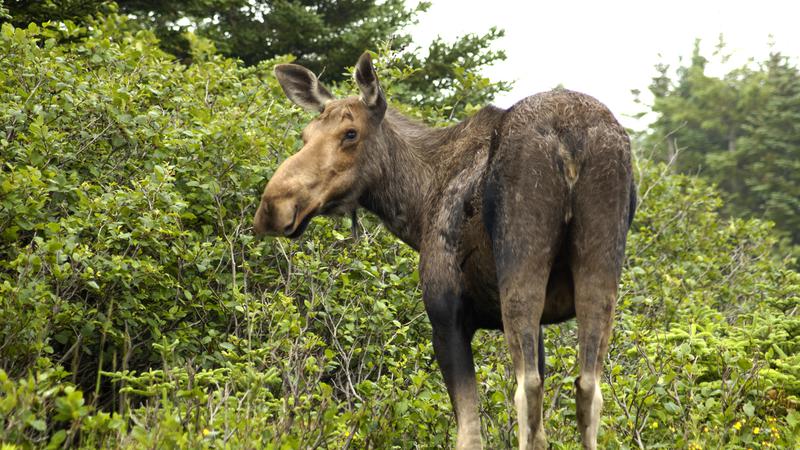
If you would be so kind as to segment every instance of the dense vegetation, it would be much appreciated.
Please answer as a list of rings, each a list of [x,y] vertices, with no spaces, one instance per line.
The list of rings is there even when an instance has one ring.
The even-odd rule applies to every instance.
[[[0,442],[6,448],[57,447],[186,448],[440,448],[454,445],[454,419],[429,341],[430,328],[419,298],[416,254],[390,236],[369,214],[360,215],[361,238],[352,238],[347,221],[317,219],[302,240],[255,240],[249,231],[256,198],[277,164],[299,146],[299,129],[308,117],[286,101],[270,72],[277,59],[247,67],[213,53],[208,42],[191,37],[193,64],[187,66],[160,50],[153,34],[114,14],[79,27],[68,22],[24,29],[5,24],[0,31]],[[767,222],[721,216],[722,201],[714,188],[698,178],[672,173],[667,165],[638,158],[637,173],[641,203],[632,231],[603,393],[606,401],[599,443],[604,448],[797,448],[800,443],[800,275],[771,257],[776,234]],[[475,341],[484,436],[488,448],[514,447],[513,380],[504,341],[498,333],[483,332]],[[554,448],[577,448],[572,387],[576,371],[574,322],[547,328],[546,427]],[[409,73],[381,56],[377,63],[390,98],[402,90]],[[395,104],[409,113],[436,124],[446,123],[442,111]],[[340,95],[353,90],[345,83],[336,90]]]
[[[673,168],[682,173],[697,174],[715,183],[723,194],[726,213],[737,216],[749,215],[773,221],[792,247],[784,247],[784,252],[800,256],[800,70],[785,56],[775,52],[765,61],[737,68],[720,77],[709,75],[706,68],[712,63],[719,64],[727,60],[722,42],[711,60],[702,55],[697,41],[690,61],[675,71],[675,79],[670,79],[670,67],[662,64],[650,87],[655,99],[651,110],[658,114],[647,142],[663,160],[674,160]]]
[[[421,56],[422,49],[412,45],[411,37],[405,29],[416,21],[416,16],[430,8],[430,2],[420,2],[412,8],[403,0],[170,0],[77,0],[55,1],[0,0],[0,9],[5,1],[10,23],[22,28],[33,22],[70,20],[80,25],[94,14],[118,11],[135,19],[130,24],[154,31],[162,48],[187,63],[192,59],[193,36],[189,31],[208,40],[220,54],[240,59],[248,65],[290,54],[300,63],[329,80],[342,81],[350,77],[349,68],[366,48],[381,48],[395,52],[392,60],[384,63],[407,71],[403,90],[395,91],[395,99],[432,108],[446,104],[451,117],[462,116],[469,106],[485,104],[497,93],[509,89],[510,83],[503,81],[491,81],[482,75],[480,70],[506,58],[504,52],[490,49],[491,44],[503,35],[503,31],[492,28],[483,34],[467,34],[450,43],[437,37]]]

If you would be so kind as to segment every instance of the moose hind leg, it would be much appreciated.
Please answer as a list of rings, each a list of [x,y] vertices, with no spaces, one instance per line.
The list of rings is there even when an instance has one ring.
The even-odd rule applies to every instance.
[[[597,436],[603,399],[600,387],[600,381],[602,374],[603,360],[607,353],[616,298],[616,280],[611,277],[606,281],[589,273],[585,273],[576,277],[576,310],[578,325],[579,357],[580,373],[575,383],[576,395],[577,422],[581,436],[583,448],[592,450],[596,449]]]
[[[504,332],[513,363],[517,385],[514,398],[517,411],[519,430],[519,446],[520,450],[531,449],[539,450],[547,448],[542,412],[544,387],[540,369],[540,342],[542,338],[539,325],[544,299],[544,284],[547,277],[532,277],[541,279],[538,283],[531,280],[530,273],[518,273],[510,276],[504,276],[500,282],[500,290]]]
[[[563,239],[565,210],[567,203],[567,184],[561,177],[557,176],[558,168],[550,155],[554,154],[560,143],[554,135],[542,135],[533,129],[518,127],[511,133],[505,134],[492,162],[486,181],[483,199],[483,220],[491,240],[496,270],[504,332],[514,366],[517,384],[515,397],[519,426],[519,449],[524,450],[539,450],[548,448],[543,421],[543,360],[540,361],[541,341],[540,325],[546,302],[547,286],[554,261]]]
[[[601,155],[586,164],[574,191],[574,217],[571,225],[570,262],[574,286],[574,299],[578,330],[580,375],[576,382],[576,402],[578,425],[584,449],[593,450],[597,448],[597,437],[603,400],[600,388],[603,364],[608,349],[627,234],[630,203],[631,175],[629,156],[626,152],[627,142],[619,135],[615,141],[611,133],[600,135],[596,129],[589,132],[589,148]]]
[[[578,329],[579,359],[580,373],[575,383],[577,418],[583,448],[593,450],[597,448],[597,437],[603,400],[600,387],[604,360],[606,356],[612,331],[613,318],[617,297],[620,260],[607,252],[600,252],[596,257],[576,251],[574,268],[575,304]],[[575,245],[586,250],[588,247]]]

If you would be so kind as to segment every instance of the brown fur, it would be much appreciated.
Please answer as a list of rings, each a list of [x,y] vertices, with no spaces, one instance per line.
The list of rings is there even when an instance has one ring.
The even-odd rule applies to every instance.
[[[547,447],[542,423],[543,359],[540,326],[578,317],[581,373],[576,385],[578,421],[584,448],[594,449],[602,399],[599,389],[603,358],[606,354],[628,226],[635,205],[628,136],[606,107],[591,97],[566,90],[557,90],[525,98],[507,111],[489,106],[461,123],[445,129],[431,129],[388,109],[367,53],[357,63],[356,80],[363,95],[334,101],[312,74],[299,66],[287,65],[276,69],[287,96],[305,108],[323,111],[303,132],[305,146],[280,167],[265,189],[254,223],[258,233],[298,236],[314,214],[343,213],[361,206],[377,214],[394,234],[419,252],[423,299],[433,327],[434,349],[455,409],[458,423],[458,448],[481,448],[477,390],[470,342],[477,328],[503,329],[513,358],[518,385],[515,397],[520,425],[520,449]],[[352,142],[341,137],[350,129],[359,136]]]

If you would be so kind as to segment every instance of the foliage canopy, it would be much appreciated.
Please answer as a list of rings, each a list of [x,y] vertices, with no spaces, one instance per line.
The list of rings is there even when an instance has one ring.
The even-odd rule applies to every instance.
[[[726,212],[737,216],[748,215],[774,221],[795,246],[800,244],[800,69],[779,53],[772,53],[766,61],[737,68],[720,77],[706,74],[710,60],[701,55],[697,41],[690,63],[677,69],[677,78],[673,80],[668,75],[669,67],[662,64],[650,87],[655,99],[652,108],[659,116],[653,124],[649,144],[657,148],[665,148],[662,159],[675,159],[674,168],[683,173],[697,173],[717,184],[726,200]],[[721,47],[716,55],[717,59],[724,61]]]
[[[289,55],[327,80],[340,83],[350,77],[349,68],[365,49],[384,48],[386,52],[402,52],[395,65],[407,71],[403,92],[396,93],[399,99],[415,104],[429,106],[437,105],[452,117],[461,117],[472,108],[492,100],[495,94],[509,89],[509,82],[493,82],[480,74],[483,69],[505,59],[505,52],[490,48],[504,32],[493,28],[484,34],[468,34],[449,44],[440,38],[436,39],[421,57],[423,49],[411,47],[411,37],[405,29],[416,21],[416,17],[428,9],[431,3],[421,2],[411,8],[402,0],[176,0],[172,1],[150,0],[102,0],[55,2],[32,2],[13,0],[6,3],[11,15],[11,23],[23,29],[31,22],[69,20],[80,25],[96,12],[117,11],[130,15],[136,24],[154,31],[162,48],[186,62],[191,61],[194,35],[207,39],[221,54],[240,59],[247,65],[254,65],[262,61]]]

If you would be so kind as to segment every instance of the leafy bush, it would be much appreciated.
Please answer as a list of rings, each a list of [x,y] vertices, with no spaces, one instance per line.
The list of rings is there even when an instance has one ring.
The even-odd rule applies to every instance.
[[[3,25],[0,37],[0,442],[22,447],[297,448],[440,448],[454,445],[454,417],[432,354],[429,325],[419,298],[416,255],[381,228],[372,215],[360,215],[361,239],[349,236],[349,220],[317,219],[302,241],[254,240],[249,226],[261,188],[282,159],[299,146],[299,129],[309,117],[288,105],[270,72],[275,60],[248,69],[211,53],[209,44],[194,38],[194,64],[186,67],[159,50],[151,34],[129,28],[124,17],[112,16],[79,27],[68,22],[23,30]],[[769,256],[773,240],[770,225],[754,220],[727,220],[718,214],[722,202],[712,188],[693,178],[669,174],[665,167],[642,161],[639,176],[641,205],[629,242],[629,254],[603,391],[606,403],[600,440],[604,448],[736,448],[759,445],[789,448],[799,445],[800,347],[800,276]],[[483,434],[489,449],[515,446],[513,380],[503,338],[496,332],[481,332],[474,344],[482,393]],[[576,447],[572,385],[576,372],[576,343],[573,322],[548,328],[547,431],[555,449]],[[386,86],[399,85],[406,72],[397,68],[382,72]],[[444,122],[435,111],[397,105],[421,118]]]

